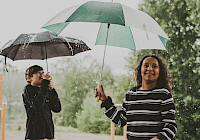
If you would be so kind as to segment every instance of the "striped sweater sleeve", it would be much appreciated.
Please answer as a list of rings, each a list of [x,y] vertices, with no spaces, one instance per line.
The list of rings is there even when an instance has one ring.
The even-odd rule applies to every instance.
[[[101,108],[105,107],[105,112],[104,112],[106,115],[108,117],[116,124],[120,127],[124,127],[122,126],[126,125],[127,120],[126,115],[124,104],[122,110],[118,110],[112,101],[111,97],[108,96],[108,100],[107,98],[103,103],[102,101]]]
[[[164,126],[161,132],[159,133],[158,138],[161,140],[172,140],[174,138],[177,131],[177,127],[175,119],[175,110],[174,101],[172,96],[170,92],[168,92],[164,94],[161,104],[161,110],[162,118],[162,122],[161,122],[163,125]]]

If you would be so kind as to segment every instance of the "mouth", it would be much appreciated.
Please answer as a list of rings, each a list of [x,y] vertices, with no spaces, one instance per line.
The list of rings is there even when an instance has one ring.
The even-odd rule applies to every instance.
[[[41,77],[38,78],[41,80],[43,80],[43,78]]]
[[[153,75],[154,76],[156,74],[152,73],[145,73],[145,75]]]

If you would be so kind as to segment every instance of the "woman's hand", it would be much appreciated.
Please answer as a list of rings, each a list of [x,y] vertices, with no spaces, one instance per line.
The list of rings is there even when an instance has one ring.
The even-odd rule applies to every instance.
[[[99,100],[100,99],[102,101],[104,101],[108,98],[105,93],[103,89],[103,86],[101,84],[101,88],[102,89],[98,90],[98,88],[95,88],[95,94],[94,95],[95,97],[100,96]],[[101,93],[98,91],[102,91]]]
[[[156,135],[155,137],[150,140],[160,140]]]

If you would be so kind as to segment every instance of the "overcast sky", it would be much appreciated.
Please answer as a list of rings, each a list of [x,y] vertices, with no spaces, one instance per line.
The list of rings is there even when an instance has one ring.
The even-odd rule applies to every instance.
[[[38,32],[43,25],[55,15],[59,12],[66,8],[88,1],[89,0],[1,0],[0,5],[0,46],[1,46],[8,41],[18,36],[19,34],[24,33]],[[124,65],[126,65],[126,61],[124,59],[125,55],[126,57],[131,50],[126,49],[122,49],[110,47],[107,48],[107,53],[112,54],[105,58],[104,62],[112,68],[114,73],[121,74],[125,73]],[[8,60],[8,62],[22,70],[25,70],[29,66],[35,64],[40,64],[45,68],[46,66],[45,61],[39,60],[41,61],[12,61]],[[128,6],[132,8],[137,9],[139,4],[142,0],[114,0],[114,2],[118,2]],[[91,56],[95,58],[100,63],[102,63],[103,49],[97,50],[91,50],[94,52],[88,52]],[[79,54],[73,58],[77,59],[84,57],[82,56],[88,54]],[[58,58],[53,58],[48,61],[50,64],[55,62]],[[102,1],[112,1],[110,0],[99,0]],[[109,62],[105,61],[109,58]],[[51,67],[49,66],[50,71],[51,71]]]

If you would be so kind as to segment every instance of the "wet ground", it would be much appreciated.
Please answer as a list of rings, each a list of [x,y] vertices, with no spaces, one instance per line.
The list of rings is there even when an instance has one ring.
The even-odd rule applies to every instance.
[[[111,136],[109,135],[103,135],[83,133],[66,132],[56,132],[55,135],[55,140],[111,140]],[[25,131],[18,131],[10,130],[6,130],[5,133],[5,140],[24,140]],[[115,140],[124,140],[123,136],[115,136]]]

